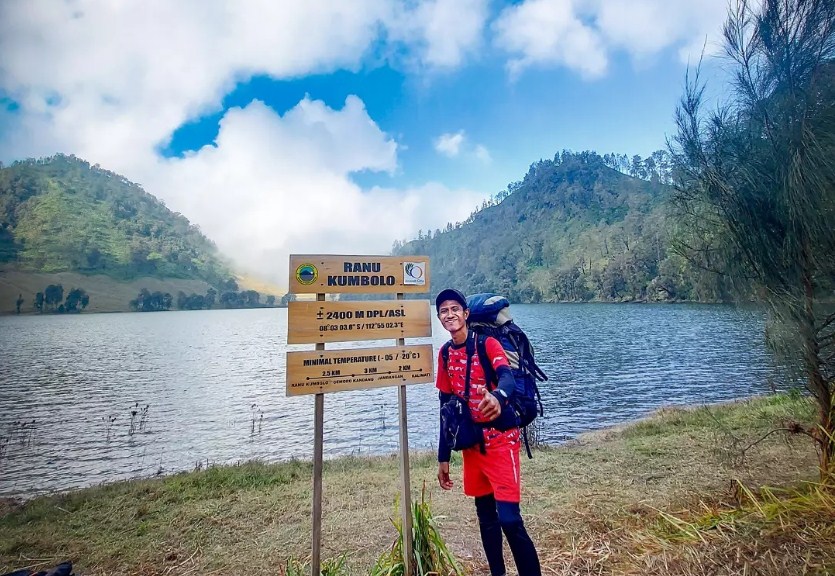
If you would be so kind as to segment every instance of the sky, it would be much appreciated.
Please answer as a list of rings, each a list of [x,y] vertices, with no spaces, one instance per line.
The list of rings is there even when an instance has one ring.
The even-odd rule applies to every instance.
[[[197,225],[241,271],[286,287],[289,254],[388,254],[394,242],[465,219],[482,201],[524,177],[530,164],[564,149],[649,155],[674,134],[673,112],[685,86],[685,76],[703,53],[717,54],[728,0],[204,0],[1,0],[0,5],[0,162],[69,153],[129,178]]]

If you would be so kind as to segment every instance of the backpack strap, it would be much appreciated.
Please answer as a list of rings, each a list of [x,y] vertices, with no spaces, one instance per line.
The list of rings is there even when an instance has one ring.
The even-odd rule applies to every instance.
[[[477,353],[479,357],[479,361],[485,376],[485,381],[489,390],[491,388],[491,384],[494,390],[498,385],[497,375],[496,374],[486,350],[486,342],[487,336],[478,333],[475,340]]]
[[[532,459],[533,456],[530,448],[528,435],[527,430],[527,426],[526,426],[522,428],[522,433],[528,458]]]
[[[470,390],[471,365],[473,356],[475,352],[474,348],[477,348],[476,337],[471,337],[469,333],[466,344],[467,365],[466,365],[464,398],[465,404],[468,410],[470,410],[469,404]],[[483,431],[479,436],[479,449],[482,454],[486,454],[486,450],[483,433]],[[480,423],[478,426],[481,427]]]
[[[467,361],[466,376],[465,378],[466,382],[464,393],[465,400],[469,400],[469,383],[471,363],[471,359],[474,353],[474,348],[478,347],[478,345],[474,345],[473,338],[472,339],[469,334],[466,344]],[[449,363],[449,350],[453,343],[451,339],[441,347],[441,354],[443,361],[443,366],[445,371],[448,371]],[[479,348],[479,357],[482,358],[481,353],[481,348]],[[483,341],[481,345],[483,348]]]
[[[448,371],[449,357],[449,349],[452,344],[452,340],[448,340],[441,348],[441,353],[443,361],[443,366],[445,371]]]

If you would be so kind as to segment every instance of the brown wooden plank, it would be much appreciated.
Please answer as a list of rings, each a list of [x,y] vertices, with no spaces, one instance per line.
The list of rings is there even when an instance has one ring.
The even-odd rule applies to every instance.
[[[386,300],[372,301],[290,302],[288,306],[288,330],[287,343],[292,344],[318,343],[404,338],[427,337],[431,336],[431,313],[428,300]]]
[[[430,285],[428,256],[380,256],[366,255],[362,256],[346,255],[290,255],[289,293],[428,293]]]
[[[286,395],[291,396],[352,390],[406,384],[415,384],[433,382],[434,356],[431,344],[404,346],[360,348],[336,350],[290,351],[286,357]]]

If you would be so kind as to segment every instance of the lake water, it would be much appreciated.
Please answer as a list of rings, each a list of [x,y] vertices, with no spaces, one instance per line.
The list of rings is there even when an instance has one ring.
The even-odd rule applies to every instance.
[[[313,349],[313,345],[287,347],[287,309],[262,309],[155,313],[0,317],[0,496],[26,496],[128,478],[193,469],[199,463],[230,463],[252,459],[275,461],[312,456],[313,396],[286,398],[284,372],[286,349]],[[775,372],[762,341],[764,318],[761,311],[723,306],[687,305],[513,305],[513,315],[535,344],[538,362],[552,380],[540,386],[546,411],[541,432],[546,442],[558,443],[582,432],[635,419],[660,406],[716,402],[770,391]],[[325,395],[325,456],[397,452],[397,387]],[[408,387],[408,427],[411,448],[433,448],[437,437],[437,397],[432,384]],[[432,339],[409,339],[406,344],[431,342],[437,348],[449,338],[435,318]],[[392,341],[352,344],[356,346],[393,345]]]

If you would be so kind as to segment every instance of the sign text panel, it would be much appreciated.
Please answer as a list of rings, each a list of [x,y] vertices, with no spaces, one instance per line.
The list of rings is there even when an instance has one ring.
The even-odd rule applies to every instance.
[[[333,392],[398,385],[433,382],[434,353],[431,344],[406,346],[361,348],[334,350],[299,351],[287,352],[287,377],[286,392],[288,396]]]
[[[288,344],[323,343],[348,341],[427,337],[431,336],[431,320],[428,300],[390,300],[386,301],[317,301],[305,302],[297,301],[288,303]]]

